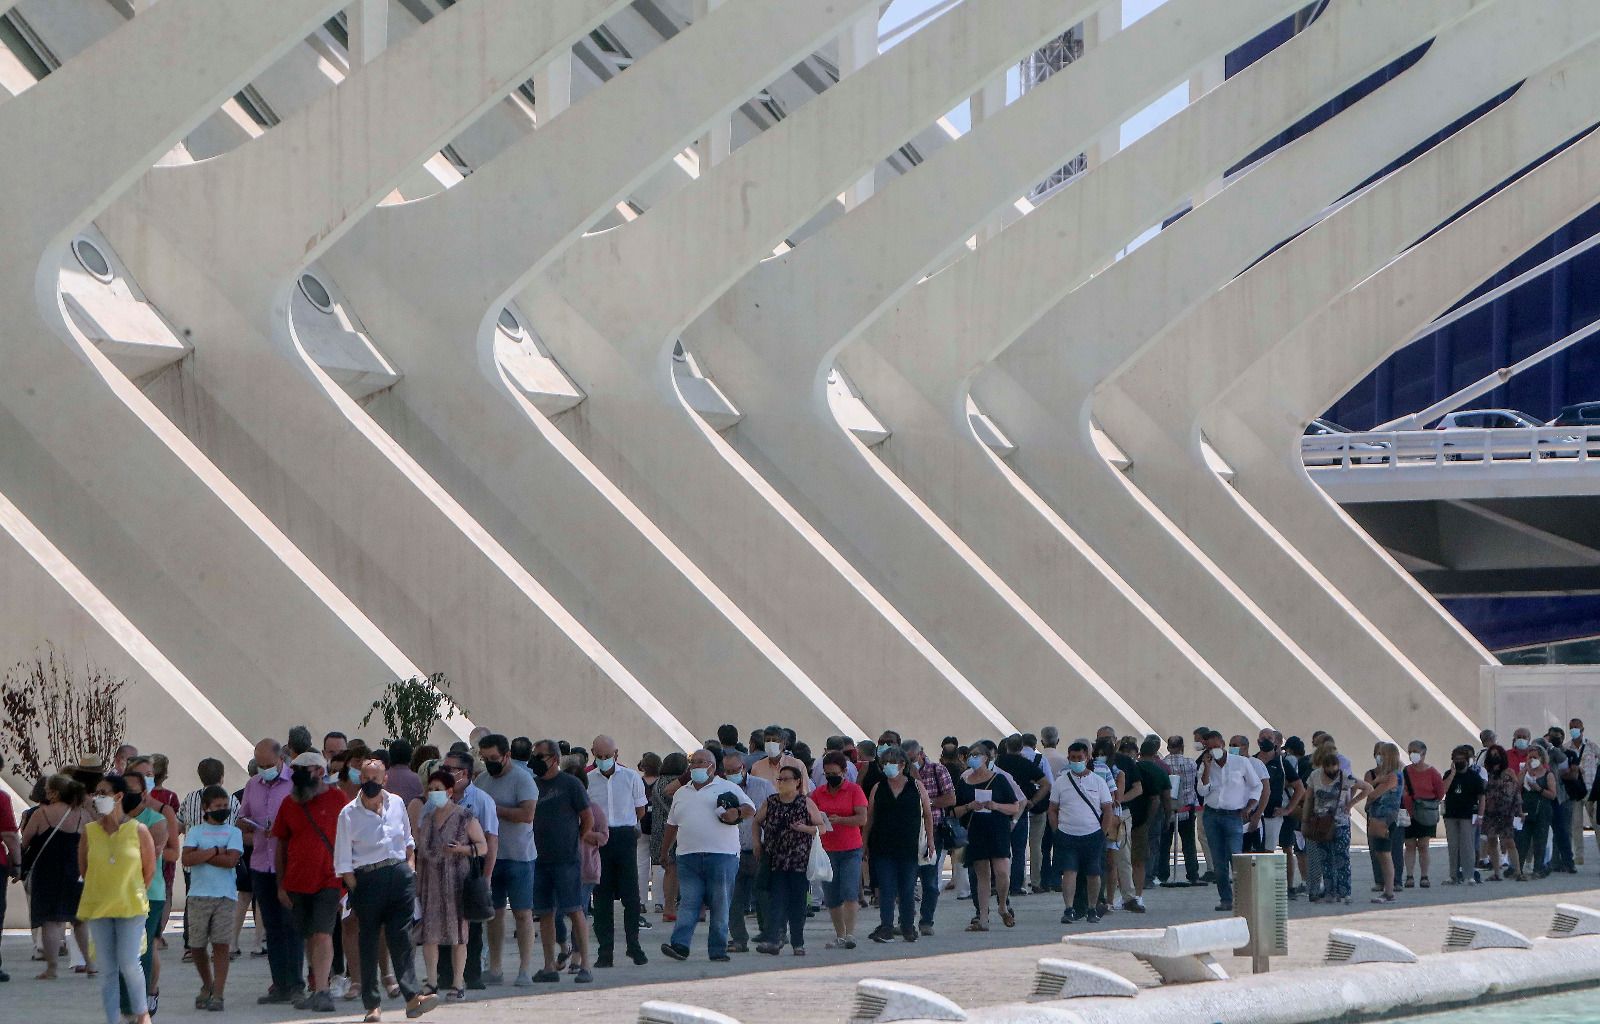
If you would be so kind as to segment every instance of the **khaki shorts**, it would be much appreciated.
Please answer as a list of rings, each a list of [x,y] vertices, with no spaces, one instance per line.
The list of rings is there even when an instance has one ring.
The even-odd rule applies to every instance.
[[[229,946],[233,943],[236,900],[222,897],[195,897],[187,900],[185,906],[189,948],[199,950],[212,945]]]

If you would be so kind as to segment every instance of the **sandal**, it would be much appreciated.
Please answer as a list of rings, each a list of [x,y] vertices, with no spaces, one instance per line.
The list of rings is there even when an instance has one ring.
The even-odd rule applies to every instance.
[[[1000,917],[1003,923],[1006,927],[1010,928],[1015,926],[1015,916],[1013,911],[1008,907],[1000,912]]]
[[[969,932],[986,932],[989,931],[988,925],[975,921],[967,926],[965,930]]]
[[[363,1019],[364,1024],[376,1024],[381,1021],[381,1009],[375,1008],[367,1012]]]
[[[1405,878],[1403,887],[1407,889],[1414,888],[1416,887],[1415,878],[1409,876]]]
[[[1421,889],[1426,889],[1430,888],[1430,883],[1429,878],[1426,874],[1420,877],[1419,885]]]

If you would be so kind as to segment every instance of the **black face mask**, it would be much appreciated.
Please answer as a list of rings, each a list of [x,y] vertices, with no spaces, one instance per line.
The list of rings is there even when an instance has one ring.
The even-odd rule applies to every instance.
[[[1469,763],[1465,759],[1453,760],[1453,765],[1457,771],[1465,771]]]
[[[543,778],[547,773],[549,769],[549,763],[547,758],[541,755],[534,755],[529,762],[530,769],[536,778]]]
[[[122,807],[125,814],[132,814],[137,811],[143,802],[143,798],[142,794],[130,793],[125,793],[122,798]]]
[[[302,766],[291,769],[291,781],[294,788],[303,790],[311,788],[314,784],[309,767]]]
[[[205,815],[206,819],[215,824],[223,824],[227,819],[229,812],[226,808],[207,811]]]
[[[485,761],[485,769],[491,777],[497,777],[501,774],[505,767],[504,762],[498,761]]]
[[[827,786],[831,789],[838,789],[844,781],[843,776],[835,775],[827,775]]]
[[[361,783],[360,790],[362,795],[370,799],[378,796],[383,790],[382,784],[374,780],[369,780]]]

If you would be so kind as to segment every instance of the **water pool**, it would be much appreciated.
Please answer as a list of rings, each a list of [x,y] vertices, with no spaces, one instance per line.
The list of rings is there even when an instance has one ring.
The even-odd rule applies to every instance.
[[[1574,992],[1536,997],[1531,999],[1501,1002],[1465,1009],[1456,1009],[1395,1019],[1392,1024],[1504,1024],[1511,1021],[1520,1024],[1585,1024],[1600,1019],[1600,990],[1589,988]]]

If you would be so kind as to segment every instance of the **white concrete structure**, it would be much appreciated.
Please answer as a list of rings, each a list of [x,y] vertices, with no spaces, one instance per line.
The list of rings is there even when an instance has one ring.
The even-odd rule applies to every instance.
[[[0,528],[0,658],[16,660],[46,641],[132,678],[140,745],[244,759],[252,739],[298,721],[348,728],[389,678],[443,670],[474,719],[557,736],[612,732],[630,752],[688,746],[723,722],[792,724],[810,739],[893,726],[923,739],[1061,724],[1073,732],[1327,727],[1353,750],[1378,737],[1455,743],[1490,715],[1477,690],[1486,654],[1309,479],[1295,439],[1307,421],[1431,318],[1600,193],[1592,141],[1582,140],[1422,243],[1418,239],[1600,117],[1600,10],[1581,0],[1342,0],[1281,48],[1224,82],[1223,56],[1304,5],[1300,0],[1171,0],[1125,28],[1107,0],[964,0],[879,52],[871,0],[656,0],[647,15],[623,0],[165,0],[152,4],[20,0],[0,54]],[[1426,57],[1347,111],[1242,174],[1228,168],[1330,98],[1430,38]],[[1032,49],[1084,22],[1086,54],[1009,106],[997,82]],[[1430,134],[1521,80],[1514,97],[1305,230],[1340,198]],[[1122,122],[1182,82],[1196,94],[1188,109],[1118,153]],[[1019,197],[1082,152],[1090,169],[1033,204]],[[974,96],[975,126],[959,139],[940,116]],[[1205,201],[1132,252],[1128,243],[1191,199]]]

